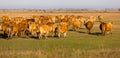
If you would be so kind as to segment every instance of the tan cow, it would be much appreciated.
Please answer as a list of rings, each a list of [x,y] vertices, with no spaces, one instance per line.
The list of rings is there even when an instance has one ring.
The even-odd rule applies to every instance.
[[[99,22],[102,22],[103,18],[102,14],[101,16],[100,14],[98,17]]]
[[[55,16],[55,23],[60,23],[61,21],[61,16],[59,15],[57,16]]]
[[[64,37],[66,37],[68,29],[68,24],[65,22],[61,22],[57,27],[55,30],[55,32],[58,36],[60,39],[62,32],[64,35]]]
[[[17,24],[18,24],[25,19],[22,17],[15,17],[13,21]]]
[[[8,21],[6,22],[4,22],[1,27],[2,29],[3,35],[5,38],[6,34],[10,34],[12,32],[10,32],[12,28],[10,27],[11,23]]]
[[[13,36],[15,33],[15,36],[18,36],[19,27],[18,24],[14,23],[13,25],[12,23],[12,32],[11,36]]]
[[[84,22],[92,21],[90,22],[95,22],[96,20],[97,19],[93,16],[91,16]]]
[[[37,24],[35,22],[31,22],[29,25],[29,31],[31,32],[32,36],[36,35],[36,34],[38,27],[37,29]]]
[[[113,23],[111,22],[106,22],[108,23],[102,22],[101,21],[100,28],[100,29],[103,35],[107,35],[105,34],[109,31],[110,31],[112,35],[112,31]]]
[[[2,20],[4,21],[8,21],[12,19],[11,18],[10,16],[2,16]]]
[[[70,29],[73,23],[76,19],[76,17],[72,15],[71,15],[68,20],[68,24]]]
[[[27,20],[23,20],[22,22],[18,24],[19,28],[19,32],[20,34],[18,35],[23,36],[25,35],[25,32],[28,28]]]
[[[52,34],[52,38],[55,34],[56,37],[55,30],[57,26],[57,25],[58,24],[54,23],[49,22],[49,23],[46,24],[50,27],[50,33]]]
[[[72,26],[73,24],[73,30],[76,31],[76,30],[81,28],[81,26],[82,22],[77,19],[73,22]]]
[[[12,38],[15,33],[15,36],[19,35],[18,34],[18,29],[19,29],[17,24],[13,21],[8,21],[10,22],[4,22],[2,26],[3,35],[6,36],[7,33],[8,37],[8,38]]]
[[[35,22],[38,22],[40,20],[40,16],[38,16],[34,15],[33,18],[34,20],[35,18]]]
[[[41,25],[39,26],[38,27],[38,31],[36,32],[40,32],[39,33],[38,37],[39,35],[39,39],[43,39],[43,37],[44,35],[47,40],[47,37],[50,31],[50,27],[47,25]]]
[[[79,20],[83,25],[85,20],[84,16],[79,15],[78,17],[77,15],[77,20]]]

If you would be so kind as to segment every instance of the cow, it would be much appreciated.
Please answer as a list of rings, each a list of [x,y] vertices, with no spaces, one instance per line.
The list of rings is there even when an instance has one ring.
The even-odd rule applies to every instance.
[[[8,20],[4,21],[3,22],[1,25],[1,31],[3,32],[3,36],[6,37],[6,34],[8,34],[10,30],[10,28],[13,29],[11,28],[13,27],[9,27],[13,24]]]
[[[78,17],[77,15],[77,18],[83,25],[85,20],[84,16],[79,15]]]
[[[93,16],[91,16],[88,18],[87,19],[85,22],[92,21],[90,22],[95,22],[96,20],[97,19]]]
[[[3,37],[6,37],[6,34],[9,34],[8,38],[9,36],[10,38],[10,35],[12,27],[10,27],[10,22],[6,22],[2,24],[1,29],[3,33]]]
[[[103,35],[107,35],[105,34],[109,31],[110,31],[112,35],[112,32],[113,22],[106,22],[108,23],[104,22],[101,22],[100,26],[99,27]]]
[[[26,20],[21,21],[18,25],[19,27],[19,32],[20,34],[18,35],[23,36],[24,36],[26,31],[28,30],[28,25]]]
[[[4,34],[3,35],[5,39],[6,36],[6,34],[8,39],[12,38],[13,34],[12,29],[14,28],[10,25],[6,25],[5,27],[5,24],[3,28],[5,29],[3,30]]]
[[[55,16],[55,23],[60,23],[61,21],[61,16],[59,15],[57,16]]]
[[[64,34],[64,37],[66,37],[68,29],[68,24],[66,22],[62,22],[59,24],[58,25],[55,30],[55,34],[57,34],[58,38],[60,38],[62,33]]]
[[[100,14],[98,17],[99,22],[102,22],[103,18],[102,14],[101,16]]]
[[[17,23],[15,24],[18,24],[25,19],[22,17],[14,17],[13,21]]]
[[[76,30],[81,28],[81,26],[82,22],[77,19],[73,22],[72,26],[73,24],[73,30],[76,31]]]
[[[36,20],[34,21],[37,22],[40,20],[40,16],[37,16],[35,15],[31,18]]]
[[[38,32],[39,34],[38,35],[39,39],[43,39],[43,37],[44,35],[47,40],[47,37],[50,31],[50,27],[47,25],[42,25],[38,26],[37,34]]]
[[[88,31],[89,34],[91,34],[91,30],[93,27],[93,22],[89,21],[85,23],[85,26]]]
[[[72,23],[76,20],[76,17],[73,15],[71,15],[68,20],[69,26],[73,24]]]
[[[63,16],[65,17],[61,17],[61,22],[67,22],[69,18],[69,16],[67,15]]]
[[[4,21],[8,21],[12,19],[11,18],[10,16],[2,16],[2,20]]]
[[[12,26],[12,32],[11,36],[13,36],[15,33],[15,36],[18,36],[19,27],[17,23],[13,23],[15,24],[12,24],[11,28]]]
[[[48,22],[47,24],[50,28],[50,33],[52,34],[52,38],[55,34],[56,37],[55,30],[56,26],[57,28],[57,24],[52,22]]]
[[[14,21],[10,21],[8,22],[4,22],[2,25],[2,29],[4,37],[7,35],[8,35],[8,38],[12,38],[15,33],[15,36],[19,35],[18,34],[18,26]]]
[[[35,35],[37,34],[37,24],[35,22],[31,22],[28,27],[28,29],[31,33],[33,37]]]

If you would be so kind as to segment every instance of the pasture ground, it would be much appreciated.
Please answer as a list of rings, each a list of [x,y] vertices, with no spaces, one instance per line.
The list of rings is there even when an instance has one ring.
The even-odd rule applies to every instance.
[[[67,37],[65,38],[63,38],[63,37],[59,39],[55,37],[53,38],[50,37],[47,39],[40,40],[28,37],[27,38],[17,37],[12,38],[14,39],[9,40],[3,39],[1,35],[0,36],[0,58],[120,58],[120,26],[120,13],[52,13],[54,14],[50,13],[32,13],[34,14],[26,13],[6,13],[2,13],[0,16],[4,15],[17,16],[24,16],[41,15],[74,15],[82,15],[86,17],[93,16],[97,17],[98,15],[102,15],[104,16],[104,20],[102,21],[113,21],[113,33],[108,35],[104,36],[101,35],[101,31],[99,29],[99,25],[100,23],[96,21],[92,30],[92,34],[91,35],[87,34],[86,30],[83,25],[83,29],[80,29],[76,31],[68,31]]]

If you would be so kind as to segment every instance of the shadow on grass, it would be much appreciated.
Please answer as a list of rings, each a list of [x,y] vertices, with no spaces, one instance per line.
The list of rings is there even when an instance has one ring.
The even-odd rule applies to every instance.
[[[85,34],[87,32],[81,31],[76,31],[79,33],[84,33]]]
[[[102,36],[102,33],[100,32],[89,33],[82,31],[78,31],[78,33],[80,33],[92,35],[98,36]]]
[[[102,36],[101,35],[103,34],[100,32],[96,32],[94,33],[90,33],[90,35]]]
[[[3,35],[4,34],[0,33],[0,38],[3,39],[7,39],[8,38],[7,34]]]
[[[42,36],[42,40],[47,39],[55,38],[58,39],[60,37],[56,36],[52,36],[54,37],[51,36],[47,36],[47,38],[44,37],[46,36]],[[28,36],[33,39],[39,40],[39,37],[37,36]]]

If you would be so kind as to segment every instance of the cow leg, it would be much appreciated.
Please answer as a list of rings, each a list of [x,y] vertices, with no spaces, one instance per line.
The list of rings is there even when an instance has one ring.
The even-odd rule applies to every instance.
[[[34,34],[34,31],[32,29],[31,33],[33,37]]]
[[[60,38],[60,34],[62,33],[58,33],[58,38]]]
[[[110,31],[108,31],[109,34],[113,34],[112,33],[111,29]]]
[[[8,33],[8,39],[12,36],[10,35],[12,34]]]
[[[22,36],[28,37],[27,36],[25,33],[26,30],[22,31]]]
[[[21,34],[21,36],[24,36],[24,31],[22,31]]]
[[[17,37],[18,36],[18,32],[15,32],[15,36]]]
[[[8,39],[11,39],[14,33],[10,32],[8,34]]]
[[[42,39],[42,34],[40,34],[39,37],[39,39]]]
[[[54,33],[56,37],[58,33],[58,32],[56,30]]]
[[[11,33],[9,33],[9,38],[12,38],[14,34],[13,32]]]
[[[73,27],[73,31],[76,31],[76,27],[74,25]]]
[[[110,31],[110,34],[112,34],[112,31]]]
[[[53,34],[51,35],[52,37],[56,36],[56,32],[52,32],[54,31],[50,32]]]
[[[104,31],[102,31],[102,33],[105,37],[106,32]]]
[[[47,39],[48,33],[45,34],[45,39]]]
[[[5,39],[6,35],[5,31],[4,30],[3,36]]]
[[[65,32],[64,35],[65,38],[67,33],[67,32]]]
[[[52,37],[54,37],[54,33],[52,31]]]
[[[88,33],[91,34],[91,31],[89,29]]]

